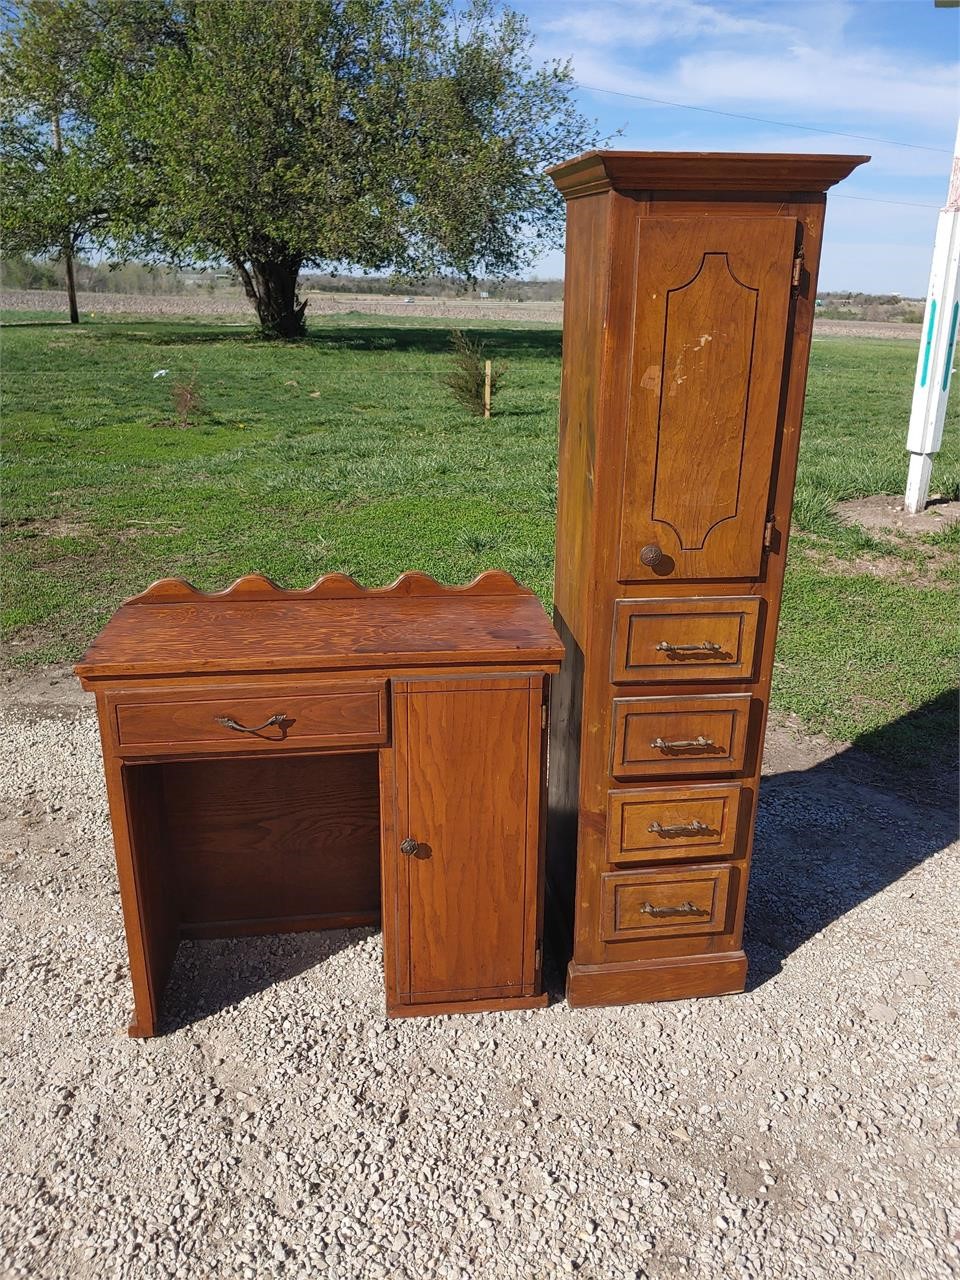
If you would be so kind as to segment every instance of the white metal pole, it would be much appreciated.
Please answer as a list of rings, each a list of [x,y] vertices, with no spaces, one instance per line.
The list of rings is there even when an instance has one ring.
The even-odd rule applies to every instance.
[[[907,513],[916,514],[923,510],[927,501],[933,457],[940,449],[960,317],[960,126],[959,122],[946,206],[939,213],[906,448],[910,456],[904,506]]]

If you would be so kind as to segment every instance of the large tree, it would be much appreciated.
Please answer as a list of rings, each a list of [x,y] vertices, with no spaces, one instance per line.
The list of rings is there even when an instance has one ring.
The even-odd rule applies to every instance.
[[[304,304],[296,294],[300,269],[341,264],[411,274],[446,272],[465,278],[518,272],[562,234],[562,209],[543,168],[595,142],[592,128],[572,104],[568,65],[534,66],[526,20],[481,0],[462,8],[444,0],[59,0],[23,0],[6,39],[6,63],[15,77],[19,62],[69,38],[74,111],[100,167],[96,172],[109,213],[109,233],[117,253],[193,262],[230,262],[242,280],[266,333],[295,338],[304,331]]]
[[[73,264],[78,250],[100,247],[109,237],[108,201],[112,186],[110,164],[99,148],[96,132],[80,98],[81,72],[90,44],[86,21],[80,23],[55,0],[35,0],[27,10],[5,2],[1,8],[5,38],[0,48],[0,155],[3,165],[3,200],[0,204],[0,229],[4,251],[57,258],[64,261],[71,322],[79,322]]]

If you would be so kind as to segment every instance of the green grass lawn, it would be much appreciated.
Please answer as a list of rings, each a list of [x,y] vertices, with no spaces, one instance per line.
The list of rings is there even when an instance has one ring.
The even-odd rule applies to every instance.
[[[291,346],[264,343],[244,324],[95,320],[76,328],[37,314],[10,316],[4,332],[4,628],[13,663],[42,663],[75,658],[120,600],[162,575],[182,574],[202,588],[222,587],[244,572],[261,570],[288,586],[306,586],[325,570],[347,571],[368,585],[387,582],[405,569],[419,568],[449,582],[466,581],[488,566],[504,567],[551,599],[556,478],[555,439],[561,332],[552,326],[474,327],[507,369],[493,420],[485,423],[457,408],[440,378],[449,360],[447,323],[353,315],[313,319],[309,341]],[[953,727],[949,701],[958,636],[951,588],[957,536],[884,540],[838,525],[830,508],[836,499],[900,490],[906,473],[903,448],[917,348],[911,342],[822,339],[814,340],[796,513],[776,671],[775,705],[797,714],[808,727],[892,756],[940,752]],[[950,426],[934,475],[934,489],[956,496],[960,488],[960,451]],[[176,426],[172,392],[176,382],[194,383],[200,404],[186,430]]]

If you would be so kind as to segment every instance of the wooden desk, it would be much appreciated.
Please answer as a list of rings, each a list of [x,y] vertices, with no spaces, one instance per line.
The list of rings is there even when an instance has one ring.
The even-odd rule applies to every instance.
[[[487,572],[466,587],[448,588],[421,574],[405,574],[388,588],[365,589],[344,575],[327,575],[306,591],[285,591],[261,576],[247,576],[219,594],[201,593],[184,580],[164,579],[120,608],[75,668],[85,688],[95,690],[135,1003],[130,1035],[149,1036],[157,1031],[163,992],[179,939],[383,924],[386,1003],[389,1016],[541,1006],[542,814],[547,675],[557,672],[563,648],[534,594],[503,572]]]

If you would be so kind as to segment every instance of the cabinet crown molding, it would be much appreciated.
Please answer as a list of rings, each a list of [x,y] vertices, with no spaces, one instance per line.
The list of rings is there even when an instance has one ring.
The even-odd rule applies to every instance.
[[[630,193],[658,190],[715,192],[719,191],[823,193],[871,158],[864,155],[775,153],[661,152],[593,150],[546,170],[566,200],[611,191]]]

